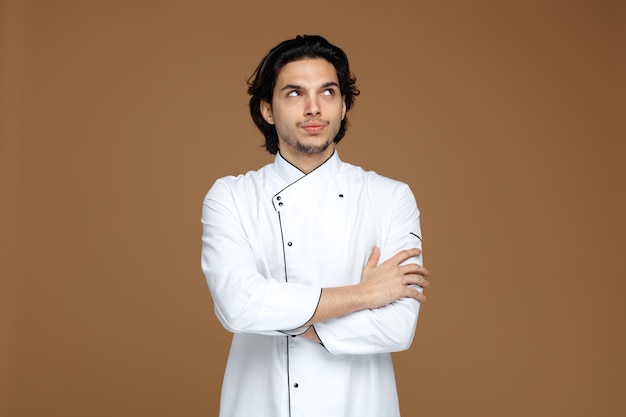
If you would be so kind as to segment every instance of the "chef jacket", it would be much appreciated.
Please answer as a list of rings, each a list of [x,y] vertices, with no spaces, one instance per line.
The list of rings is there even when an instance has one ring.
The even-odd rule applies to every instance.
[[[223,382],[220,409],[220,417],[399,417],[398,400],[390,352],[406,350],[412,342],[420,305],[414,299],[401,299],[381,308],[362,310],[313,325],[322,344],[297,336],[308,329],[302,326],[314,315],[323,288],[357,284],[374,245],[381,249],[381,262],[403,249],[421,246],[419,214],[413,194],[407,185],[343,162],[335,151],[328,161],[306,175],[277,153],[274,163],[244,175],[224,177],[214,183],[203,202],[202,266],[214,303],[215,312],[222,325],[234,334]],[[407,261],[421,264],[421,256]]]

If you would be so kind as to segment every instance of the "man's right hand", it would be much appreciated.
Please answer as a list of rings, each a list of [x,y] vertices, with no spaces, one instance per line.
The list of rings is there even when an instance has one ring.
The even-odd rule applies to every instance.
[[[412,298],[420,302],[425,302],[426,298],[420,290],[426,288],[431,284],[425,279],[429,273],[426,269],[415,263],[400,265],[411,257],[419,256],[421,252],[418,248],[403,250],[379,265],[380,255],[380,249],[375,246],[362,273],[360,284],[338,287],[323,288],[318,306],[313,316],[305,325],[306,326],[365,309],[373,309],[382,307],[402,298]]]
[[[428,270],[415,263],[401,264],[410,258],[420,255],[421,251],[417,248],[403,250],[379,265],[380,251],[379,247],[374,247],[362,274],[360,286],[364,289],[366,295],[369,308],[376,308],[384,306],[402,298],[412,298],[420,302],[425,302],[426,298],[420,290],[411,285],[415,285],[421,288],[428,288],[430,284],[426,279],[429,274]]]

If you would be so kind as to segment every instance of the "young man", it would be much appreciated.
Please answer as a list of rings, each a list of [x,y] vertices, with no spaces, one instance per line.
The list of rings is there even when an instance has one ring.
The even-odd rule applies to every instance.
[[[428,273],[421,265],[421,237],[418,208],[408,185],[340,161],[335,145],[345,134],[347,123],[346,115],[358,94],[344,51],[318,36],[300,36],[277,45],[263,59],[249,81],[250,109],[253,120],[265,136],[267,151],[276,155],[274,163],[244,175],[218,179],[204,199],[202,216],[203,230],[202,267],[214,301],[216,315],[225,328],[234,333],[222,389],[220,417],[392,417],[400,415],[390,352],[408,349],[412,341]]]

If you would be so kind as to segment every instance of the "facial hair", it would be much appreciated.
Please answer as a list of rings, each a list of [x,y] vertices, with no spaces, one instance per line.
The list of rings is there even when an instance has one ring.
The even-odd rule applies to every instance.
[[[338,127],[335,132],[331,132],[331,134],[327,140],[323,143],[315,142],[311,143],[307,143],[301,140],[294,134],[292,135],[290,131],[285,131],[279,132],[279,134],[287,144],[294,148],[299,152],[311,155],[321,153],[325,151],[334,143],[334,139],[339,129]],[[308,120],[301,123],[309,122],[312,120]]]
[[[325,142],[326,143],[310,144],[302,143],[301,141],[297,140],[295,144],[296,149],[300,152],[307,154],[315,154],[324,152],[333,142],[332,138]]]

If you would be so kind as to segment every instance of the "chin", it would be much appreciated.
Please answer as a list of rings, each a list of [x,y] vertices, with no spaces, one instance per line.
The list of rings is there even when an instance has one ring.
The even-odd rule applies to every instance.
[[[299,143],[297,147],[298,151],[309,154],[317,154],[322,153],[329,149],[332,145],[334,141],[330,140],[332,141],[321,144],[319,143]]]

